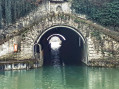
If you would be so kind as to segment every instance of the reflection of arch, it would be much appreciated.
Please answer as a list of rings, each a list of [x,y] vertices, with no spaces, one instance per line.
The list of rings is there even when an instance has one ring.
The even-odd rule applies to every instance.
[[[56,11],[61,12],[62,12],[62,7],[61,6],[57,6]]]

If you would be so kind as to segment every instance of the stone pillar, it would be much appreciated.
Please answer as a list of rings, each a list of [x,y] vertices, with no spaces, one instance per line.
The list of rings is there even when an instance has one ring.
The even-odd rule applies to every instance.
[[[40,57],[38,62],[39,62],[40,65],[38,66],[42,66],[43,64],[43,52],[42,48],[40,44],[38,44],[39,46],[39,52],[40,50],[39,55]]]

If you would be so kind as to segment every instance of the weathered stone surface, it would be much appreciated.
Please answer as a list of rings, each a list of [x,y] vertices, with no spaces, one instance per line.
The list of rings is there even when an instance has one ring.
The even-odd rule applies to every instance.
[[[109,60],[110,58],[114,60],[119,60],[119,43],[118,36],[116,37],[112,36],[114,35],[114,31],[112,35],[111,35],[110,31],[109,31],[101,26],[84,19],[78,17],[70,13],[59,13],[55,12],[47,13],[40,13],[39,8],[38,11],[35,12],[36,14],[32,16],[30,14],[27,19],[29,20],[25,20],[24,19],[23,24],[24,29],[21,29],[19,34],[17,34],[17,37],[15,36],[7,41],[0,45],[0,59],[13,59],[18,60],[31,59],[35,59],[34,52],[34,45],[37,40],[38,40],[37,38],[43,34],[49,28],[54,26],[63,27],[63,26],[68,27],[75,28],[74,31],[80,34],[81,33],[83,37],[84,41],[84,44],[88,47],[86,47],[87,49],[85,50],[87,54],[85,58],[89,58],[87,60],[85,59],[82,60],[83,62],[88,63],[93,59],[96,62],[98,59]],[[14,49],[13,46],[14,44],[18,44],[20,49],[19,50],[17,53],[14,53]],[[43,60],[42,55],[44,54],[40,54],[40,61],[42,65]],[[100,65],[101,61],[100,63],[97,63],[97,65]],[[105,65],[103,62],[102,65]],[[58,6],[57,4],[56,6]],[[91,63],[90,65],[92,65]]]

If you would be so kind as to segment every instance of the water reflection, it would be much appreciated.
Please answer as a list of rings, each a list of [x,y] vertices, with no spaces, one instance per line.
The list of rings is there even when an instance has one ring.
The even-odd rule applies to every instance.
[[[51,64],[55,67],[61,66],[61,61],[59,55],[59,49],[54,49],[56,50],[51,49],[51,61],[52,59]]]
[[[45,67],[37,69],[31,70],[25,71],[27,70],[14,71],[10,71],[0,72],[0,89],[118,89],[119,85],[119,78],[118,73],[119,75],[119,71],[118,69],[110,68],[96,68],[84,66],[63,66],[65,67],[60,66],[56,67],[50,66],[45,66]]]

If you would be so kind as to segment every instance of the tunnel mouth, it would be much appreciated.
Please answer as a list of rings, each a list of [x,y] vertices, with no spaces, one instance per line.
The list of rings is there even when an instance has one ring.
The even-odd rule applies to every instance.
[[[71,27],[67,27],[67,26],[55,26],[55,27],[52,27],[48,29],[43,34],[38,37],[37,44],[40,44],[41,45],[41,49],[43,53],[43,64],[45,67],[46,65],[54,65],[53,61],[56,61],[57,58],[57,62],[59,62],[59,65],[79,65],[82,64],[83,59],[84,60],[84,58],[87,58],[85,57],[86,54],[85,54],[86,52],[85,52],[85,40],[82,34],[79,32],[77,30]],[[56,36],[56,34],[59,34],[59,35],[57,35],[57,37],[62,41],[61,47],[58,50],[54,50],[51,48],[51,44],[49,43],[49,40],[48,40],[51,35],[52,37]],[[64,36],[65,40],[63,39]],[[63,36],[62,38],[61,36]],[[58,36],[61,35],[61,36]],[[52,39],[50,38],[50,39]],[[55,35],[54,35],[55,34]],[[54,54],[53,54],[54,53]]]
[[[62,41],[59,36],[58,38],[59,35],[60,37],[60,34],[55,36],[55,34],[52,34],[54,35],[49,37],[51,38],[47,37],[50,39],[46,39],[50,41],[49,42],[51,49],[52,50],[56,51],[59,50],[59,49],[62,45]],[[63,35],[61,35],[61,36],[62,36]]]

